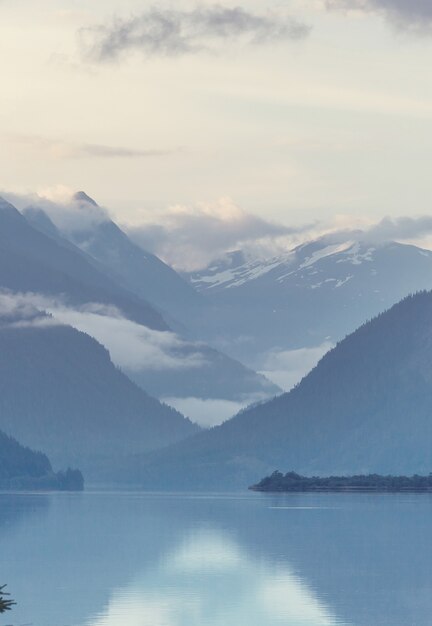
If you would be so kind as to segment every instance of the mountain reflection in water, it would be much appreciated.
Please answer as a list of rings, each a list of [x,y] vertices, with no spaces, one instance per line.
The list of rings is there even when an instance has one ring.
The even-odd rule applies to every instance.
[[[429,626],[432,612],[432,549],[429,538],[432,515],[432,498],[428,495],[305,494],[287,495],[252,494],[195,496],[190,494],[90,493],[78,494],[54,494],[47,496],[0,495],[0,518],[8,519],[8,526],[0,528],[1,576],[19,604],[8,617],[10,625],[29,624],[36,626],[277,626]]]

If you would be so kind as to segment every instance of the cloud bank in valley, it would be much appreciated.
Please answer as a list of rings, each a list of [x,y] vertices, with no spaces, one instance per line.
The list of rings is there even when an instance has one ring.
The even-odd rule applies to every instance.
[[[311,29],[306,25],[292,18],[273,12],[255,13],[238,6],[229,8],[216,4],[212,6],[200,5],[191,10],[153,7],[138,15],[134,15],[128,18],[116,18],[107,24],[101,24],[81,29],[80,36],[84,57],[96,63],[115,61],[130,53],[138,52],[147,57],[177,57],[199,53],[205,51],[215,51],[218,45],[225,45],[230,42],[243,43],[254,46],[270,43],[305,39]]]
[[[327,7],[332,9],[355,10],[366,12],[374,12],[382,15],[389,20],[395,26],[399,29],[417,34],[432,34],[432,3],[428,0],[326,0]]]
[[[263,364],[261,373],[284,390],[288,391],[294,387],[305,376],[316,366],[319,361],[333,346],[329,341],[312,348],[304,348],[292,350],[273,350],[263,356]]]
[[[62,307],[57,305],[48,309],[55,319],[88,334],[93,337],[108,349],[112,359],[115,364],[126,371],[188,369],[202,367],[206,362],[198,348],[196,352],[185,354],[184,349],[191,346],[183,341],[173,332],[167,332],[155,331],[124,318],[115,308],[95,304],[77,309]]]
[[[131,371],[150,370],[166,370],[191,369],[201,367],[207,362],[197,346],[196,352],[190,349],[193,344],[184,342],[175,333],[155,331],[124,318],[115,307],[91,303],[78,308],[72,308],[60,300],[32,293],[13,293],[0,291],[0,323],[11,327],[43,327],[55,325],[68,325],[91,336],[107,348],[114,363],[122,369]]]
[[[239,402],[220,399],[205,399],[193,397],[188,398],[166,397],[161,399],[167,404],[171,406],[196,423],[205,428],[210,428],[214,426],[219,425],[232,417],[256,400],[252,397],[244,402]]]

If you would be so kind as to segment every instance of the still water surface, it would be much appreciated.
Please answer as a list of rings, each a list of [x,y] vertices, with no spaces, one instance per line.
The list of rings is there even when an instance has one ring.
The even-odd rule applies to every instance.
[[[0,584],[6,582],[19,606],[0,620],[0,625],[69,626],[431,626],[432,620],[432,495],[367,495],[363,494],[275,495],[247,493],[238,495],[200,495],[87,492],[82,494],[26,495],[0,494]]]

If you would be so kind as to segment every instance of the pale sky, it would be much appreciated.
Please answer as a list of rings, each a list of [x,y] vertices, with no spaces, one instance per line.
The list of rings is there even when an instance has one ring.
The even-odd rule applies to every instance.
[[[0,189],[18,193],[39,192],[59,187],[85,190],[123,222],[135,222],[152,212],[159,213],[175,205],[217,202],[226,197],[247,212],[290,225],[333,218],[336,214],[373,219],[389,216],[428,214],[432,208],[432,2],[428,0],[249,0],[158,3],[132,0],[0,0]],[[181,23],[181,41],[174,39],[170,27]]]

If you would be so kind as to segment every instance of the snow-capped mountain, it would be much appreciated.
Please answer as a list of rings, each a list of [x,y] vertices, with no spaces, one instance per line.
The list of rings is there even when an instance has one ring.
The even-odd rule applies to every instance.
[[[304,244],[285,254],[268,259],[254,258],[250,259],[241,251],[230,252],[223,258],[213,263],[203,271],[189,274],[189,281],[197,290],[211,295],[226,289],[235,289],[243,286],[252,281],[258,281],[258,284],[271,283],[278,285],[302,286],[314,289],[323,287],[338,288],[368,271],[373,276],[378,274],[374,264],[385,247],[352,240],[334,243],[333,244],[323,239]],[[385,246],[387,255],[393,246],[393,251],[410,248],[423,257],[432,259],[432,252],[410,246],[394,243]],[[334,276],[327,276],[330,267]]]
[[[361,238],[358,231],[344,235],[326,236],[269,259],[251,258],[241,251],[231,252],[202,271],[191,273],[187,277],[193,287],[209,298],[218,309],[220,338],[222,327],[226,342],[231,337],[231,353],[256,367],[260,366],[259,355],[270,350],[288,350],[316,346],[326,341],[336,342],[371,317],[383,311],[408,294],[419,290],[432,288],[432,252],[410,245],[393,242],[376,244]]]
[[[68,311],[66,322],[91,335],[109,349],[114,361],[134,382],[153,395],[176,403],[178,398],[239,402],[241,406],[260,399],[271,397],[280,392],[280,388],[259,374],[221,352],[194,340],[193,332],[187,333],[182,318],[191,320],[204,318],[202,311],[207,308],[206,300],[172,269],[155,256],[134,244],[129,238],[85,192],[78,192],[67,207],[51,207],[50,215],[38,206],[24,210],[24,217],[14,209],[16,214],[34,239],[41,240],[46,249],[57,248],[70,258],[70,267],[83,266],[82,281],[88,281],[92,274],[97,272],[101,283],[107,282],[136,303],[139,311],[151,310],[160,321],[160,332],[150,332],[144,320],[142,327],[132,324],[139,319],[128,315],[128,309],[120,309],[115,299],[102,299],[98,291],[88,293],[84,303],[97,303],[112,304],[121,310],[122,316],[106,307],[101,313],[96,312]],[[25,288],[20,286],[20,290],[45,294],[53,292],[43,285],[40,289],[29,277]],[[47,268],[61,266],[55,255],[45,261]],[[59,292],[67,291],[67,285],[58,279]],[[6,286],[15,291],[15,283],[10,281]],[[2,252],[2,236],[0,232],[0,259]],[[53,314],[59,316],[66,313],[52,310]],[[18,245],[20,237],[16,236],[13,244]],[[13,240],[5,231],[6,239]]]

